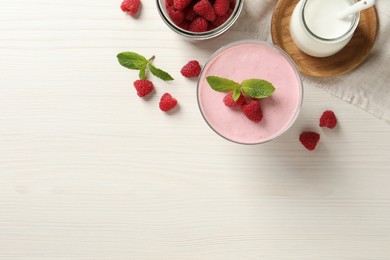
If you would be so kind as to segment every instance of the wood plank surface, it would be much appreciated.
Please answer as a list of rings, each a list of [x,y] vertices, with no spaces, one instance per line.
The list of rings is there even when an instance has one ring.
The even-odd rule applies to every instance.
[[[225,44],[248,36],[231,31],[212,41],[192,43],[177,36],[160,20],[154,1],[144,0],[140,16],[135,20],[119,10],[120,1],[0,0],[0,259],[11,260],[81,259],[188,260],[238,260],[242,259],[295,260],[322,260],[337,259],[360,260],[390,260],[390,126],[354,106],[338,99],[317,88],[305,88],[304,104],[299,118],[290,130],[278,139],[262,145],[248,146],[231,143],[216,135],[203,120],[196,101],[196,81],[182,78],[179,70],[189,59],[198,59],[203,65],[214,51]],[[155,79],[156,93],[148,100],[138,99],[131,85],[137,74],[122,67],[117,63],[116,54],[123,51],[135,51],[146,56],[156,55],[155,64],[171,73],[176,80],[170,84]],[[321,140],[316,151],[308,153],[298,141],[299,132],[312,129],[321,133]],[[159,96],[168,91],[179,100],[180,110],[167,116],[158,109]],[[333,109],[338,116],[339,124],[335,130],[319,129],[318,119],[324,109]]]

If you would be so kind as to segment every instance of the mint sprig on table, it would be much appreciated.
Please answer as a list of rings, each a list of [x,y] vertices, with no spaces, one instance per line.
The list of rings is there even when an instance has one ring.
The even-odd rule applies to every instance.
[[[117,55],[118,60],[121,65],[129,69],[135,70],[139,70],[139,78],[143,80],[144,79],[146,79],[147,70],[149,70],[152,74],[161,79],[165,81],[169,81],[174,80],[172,76],[168,73],[154,66],[152,63],[155,57],[155,56],[151,57],[149,60],[147,59],[143,56],[134,52],[122,52]]]
[[[274,93],[275,87],[269,82],[265,80],[261,79],[249,79],[245,80],[240,83],[234,81],[226,78],[215,76],[207,76],[207,81],[211,87],[213,89],[219,92],[233,92],[232,98],[236,102],[242,93],[247,96],[254,98],[265,98],[270,96]]]

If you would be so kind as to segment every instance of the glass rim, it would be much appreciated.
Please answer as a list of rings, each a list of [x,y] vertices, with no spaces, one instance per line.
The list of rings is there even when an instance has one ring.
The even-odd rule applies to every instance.
[[[199,110],[204,120],[211,129],[217,134],[223,138],[234,143],[246,145],[256,145],[266,143],[274,140],[289,130],[294,123],[297,119],[302,107],[304,95],[303,81],[302,80],[301,74],[295,62],[287,52],[286,52],[280,47],[274,44],[259,40],[249,39],[242,39],[227,44],[221,47],[214,52],[209,58],[203,67],[199,76],[197,84],[197,101]],[[300,91],[298,104],[295,111],[293,115],[283,129],[271,136],[267,140],[258,142],[242,142],[228,138],[217,131],[207,119],[201,105],[200,98],[200,84],[206,69],[209,65],[218,55],[231,48],[241,45],[245,45],[246,44],[253,44],[265,46],[269,47],[279,52],[290,64],[294,71],[298,81]]]
[[[163,20],[168,26],[170,28],[174,31],[180,35],[191,39],[198,40],[203,40],[212,38],[218,36],[228,30],[235,22],[238,18],[243,8],[243,0],[237,0],[233,11],[229,18],[221,25],[211,30],[204,32],[192,32],[184,29],[173,23],[166,11],[164,4],[164,0],[156,0],[157,8],[160,15]]]
[[[350,27],[347,32],[346,32],[340,36],[333,38],[324,38],[320,36],[319,36],[312,31],[307,24],[305,17],[305,8],[307,4],[307,3],[312,0],[303,0],[303,4],[301,6],[301,18],[304,26],[307,32],[313,37],[319,40],[327,42],[332,41],[332,42],[337,41],[342,41],[349,37],[353,34],[359,23],[360,19],[360,14],[359,12],[354,14],[353,21]],[[358,1],[356,0],[347,0],[351,3],[355,3]]]

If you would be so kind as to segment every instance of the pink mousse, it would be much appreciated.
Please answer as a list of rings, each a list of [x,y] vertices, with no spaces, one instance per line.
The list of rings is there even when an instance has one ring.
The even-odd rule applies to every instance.
[[[201,111],[205,119],[214,131],[226,138],[232,141],[245,144],[254,144],[268,141],[278,136],[288,129],[296,118],[301,106],[303,92],[300,77],[295,67],[287,55],[277,48],[269,44],[255,41],[238,43],[231,45],[226,48],[219,51],[212,57],[203,70],[199,80],[198,93],[198,100]],[[273,96],[260,100],[263,112],[263,117],[262,121],[258,123],[251,121],[242,113],[240,109],[233,109],[225,106],[223,99],[226,93],[217,92],[210,87],[206,79],[207,76],[218,76],[228,78],[240,83],[244,80],[252,78],[264,79],[272,83],[276,89]]]

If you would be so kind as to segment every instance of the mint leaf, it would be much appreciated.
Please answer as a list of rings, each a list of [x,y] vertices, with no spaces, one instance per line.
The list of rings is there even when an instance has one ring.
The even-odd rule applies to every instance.
[[[236,89],[235,89],[233,93],[232,98],[234,101],[237,101],[241,95],[241,90],[242,89],[238,88]]]
[[[271,96],[275,90],[274,86],[269,82],[265,80],[257,79],[247,79],[249,80],[244,80],[241,84],[241,88],[244,93],[248,96],[254,98],[265,98]]]
[[[162,70],[157,68],[154,66],[149,62],[148,65],[150,72],[157,77],[165,81],[169,81],[174,80],[173,77],[166,72]]]
[[[149,69],[152,74],[156,76],[165,81],[168,81],[173,80],[173,77],[166,72],[160,69],[159,69],[152,65],[152,61],[154,60],[155,56],[153,56],[148,60],[143,56],[139,54],[132,52],[122,52],[117,55],[118,61],[121,65],[127,68],[135,70],[139,70],[139,78],[143,80],[146,79],[147,69]]]
[[[135,70],[139,70],[146,67],[147,62],[148,63],[147,59],[143,56],[133,52],[122,52],[124,53],[119,53],[117,56],[119,63],[123,66],[127,68]]]
[[[240,84],[232,80],[216,76],[209,76],[205,79],[207,79],[207,81],[211,87],[213,89],[219,92],[226,92],[235,91],[236,89],[240,89]]]

